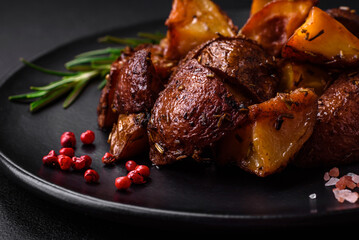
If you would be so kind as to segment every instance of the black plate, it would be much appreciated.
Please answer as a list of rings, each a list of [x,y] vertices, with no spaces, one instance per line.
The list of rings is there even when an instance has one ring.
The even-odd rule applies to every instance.
[[[172,166],[155,168],[145,156],[136,160],[151,167],[151,177],[149,183],[132,186],[128,192],[118,192],[114,185],[115,178],[126,174],[123,161],[112,167],[102,165],[101,158],[109,147],[106,141],[109,133],[98,129],[96,109],[100,93],[96,88],[98,81],[90,84],[80,98],[69,108],[65,110],[61,106],[63,99],[40,112],[33,114],[28,111],[28,105],[8,102],[8,96],[28,91],[30,85],[43,85],[58,78],[40,73],[26,67],[21,67],[0,87],[0,166],[17,181],[33,192],[71,208],[98,216],[123,221],[158,225],[162,224],[175,226],[180,223],[184,226],[214,226],[220,228],[224,227],[255,226],[273,226],[293,224],[309,224],[335,222],[339,218],[354,217],[358,212],[359,208],[357,204],[339,203],[335,200],[331,188],[324,186],[323,175],[327,169],[316,169],[306,170],[289,167],[281,173],[265,178],[259,178],[236,168],[219,168],[212,164],[180,163]],[[89,154],[93,159],[92,167],[100,173],[100,184],[86,184],[81,173],[62,171],[44,166],[40,159],[52,149],[58,151],[60,147],[60,135],[66,131],[73,131],[77,137],[76,155]],[[97,34],[60,47],[36,60],[36,64],[59,70],[63,69],[63,64],[79,53],[108,46],[97,43],[96,39],[105,34]],[[152,32],[165,31],[162,20],[105,33],[118,36],[133,36],[139,31]],[[83,146],[79,140],[80,133],[88,129],[93,130],[97,136],[93,146]],[[359,172],[359,165],[341,167],[342,172]],[[244,20],[247,16],[247,12],[239,11],[237,18]],[[316,193],[317,199],[308,198],[311,193]]]

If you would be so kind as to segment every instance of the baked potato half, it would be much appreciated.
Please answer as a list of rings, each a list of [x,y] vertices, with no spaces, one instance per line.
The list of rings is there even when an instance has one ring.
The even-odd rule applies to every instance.
[[[242,125],[221,139],[218,144],[217,149],[218,154],[217,158],[220,163],[225,164],[233,162],[243,169],[260,177],[264,177],[280,171],[286,166],[312,134],[316,119],[317,107],[317,95],[310,89],[299,88],[290,93],[285,94],[281,93],[274,98],[262,103],[253,105],[249,107],[248,123]]]
[[[114,124],[111,132],[108,139],[108,143],[110,144],[110,153],[114,155],[115,161],[129,158],[140,155],[144,153],[148,150],[148,142],[147,133],[146,129],[148,121],[148,116],[144,113],[140,113],[136,114],[120,114],[118,117],[118,121]],[[106,164],[113,163],[111,162],[106,162]]]
[[[198,45],[211,39],[220,36],[235,36],[239,30],[233,23],[231,19],[214,3],[210,0],[173,0],[172,9],[168,18],[165,23],[168,28],[167,35],[161,44],[165,47],[165,56],[169,59],[178,59],[182,58],[192,49]]]
[[[319,167],[341,165],[353,162],[359,160],[359,126],[358,122],[359,116],[359,75],[355,72],[351,73],[344,73],[329,87],[319,99],[317,119],[312,136],[305,145],[294,162],[297,166],[306,167]]]
[[[261,9],[249,18],[240,31],[240,34],[255,41],[271,54],[276,56],[279,55],[283,46],[295,31],[305,20],[310,10],[318,1],[312,0],[298,0],[294,1],[290,0],[276,0],[268,3]]]
[[[285,58],[290,58],[319,64],[323,64],[329,67],[342,67],[359,66],[359,39],[348,30],[345,27],[345,26],[336,20],[327,13],[317,7],[313,7],[310,12],[307,19],[303,25],[299,27],[286,43],[282,50],[282,56]]]

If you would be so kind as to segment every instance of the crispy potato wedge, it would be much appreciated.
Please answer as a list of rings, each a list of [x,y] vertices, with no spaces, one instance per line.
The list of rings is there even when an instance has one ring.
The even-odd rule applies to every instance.
[[[218,158],[221,163],[235,162],[239,166],[245,170],[258,176],[263,177],[273,174],[283,169],[300,149],[304,143],[308,140],[312,133],[316,118],[317,108],[317,96],[312,90],[300,88],[295,90],[289,94],[279,94],[274,98],[262,103],[250,106],[249,109],[249,120],[247,124],[238,128],[230,134],[221,139],[218,146]]]
[[[168,27],[167,36],[161,44],[165,47],[165,56],[169,59],[179,59],[183,57],[192,49],[198,45],[219,35],[232,37],[237,35],[238,29],[231,20],[216,4],[209,0],[174,0],[170,14],[165,24]]]
[[[359,66],[359,39],[355,36],[340,23],[328,14],[317,7],[313,7],[310,12],[306,22],[298,28],[283,48],[282,55],[285,58],[293,58],[299,60],[313,62],[311,63],[325,64],[328,66],[338,67]]]
[[[137,156],[145,152],[148,148],[148,140],[146,128],[148,119],[145,113],[140,113],[138,114],[121,114],[119,115],[117,123],[114,124],[112,131],[109,136],[108,141],[110,144],[110,153],[114,155],[117,160],[127,159],[132,157]]]
[[[359,76],[357,72],[352,73],[344,73],[329,87],[319,99],[317,119],[312,136],[303,147],[294,161],[297,166],[306,167],[323,167],[336,166],[359,161],[359,126],[358,122],[359,116]]]
[[[295,31],[305,20],[310,10],[318,1],[312,0],[298,0],[296,1],[286,0],[274,1],[267,4],[260,10],[250,17],[246,23],[240,31],[240,34],[257,42],[272,55],[279,55],[283,46]]]
[[[313,89],[318,96],[321,96],[326,88],[332,81],[332,77],[328,73],[328,72],[318,66],[310,64],[303,63],[291,61],[283,61],[280,65],[282,71],[282,77],[279,88],[279,92],[289,92],[294,90],[298,88],[309,88]]]

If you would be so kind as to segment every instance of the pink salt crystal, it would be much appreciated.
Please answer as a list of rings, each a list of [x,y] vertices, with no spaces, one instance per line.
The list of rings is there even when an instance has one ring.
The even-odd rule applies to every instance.
[[[333,177],[329,179],[325,184],[325,186],[334,186],[339,180],[340,179],[336,178]]]
[[[355,203],[358,199],[359,198],[359,194],[356,192],[352,192],[351,190],[347,189],[342,189],[334,188],[333,191],[334,194],[336,199],[341,203],[343,203],[345,200],[351,203]]]
[[[325,181],[328,181],[330,179],[329,172],[325,172],[324,177],[323,177]]]
[[[339,169],[337,167],[333,167],[333,168],[329,170],[329,175],[332,177],[338,177],[339,175]]]
[[[347,175],[352,177],[352,181],[357,184],[359,183],[359,175],[358,175],[354,173],[348,173]]]

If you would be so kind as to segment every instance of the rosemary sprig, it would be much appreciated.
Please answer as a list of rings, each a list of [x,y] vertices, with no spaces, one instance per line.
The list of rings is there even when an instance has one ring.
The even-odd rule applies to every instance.
[[[60,80],[54,81],[44,86],[31,86],[30,88],[33,92],[15,95],[9,97],[9,100],[20,101],[30,101],[30,111],[34,112],[48,105],[69,92],[63,104],[63,108],[69,107],[78,97],[92,79],[101,78],[103,79],[98,86],[98,89],[102,89],[106,84],[105,76],[110,72],[111,64],[122,54],[124,47],[120,47],[110,47],[102,49],[93,50],[76,55],[72,60],[65,63],[65,66],[68,72],[57,71],[45,68],[29,62],[22,58],[19,60],[27,66],[46,74],[63,77]],[[127,45],[134,47],[144,43],[158,44],[164,35],[160,33],[138,33],[138,38],[120,38],[112,36],[106,36],[99,39],[99,42],[118,43],[116,44]]]

